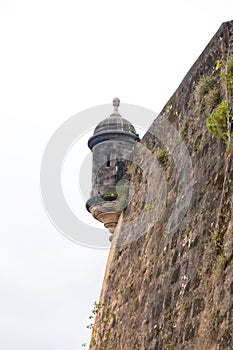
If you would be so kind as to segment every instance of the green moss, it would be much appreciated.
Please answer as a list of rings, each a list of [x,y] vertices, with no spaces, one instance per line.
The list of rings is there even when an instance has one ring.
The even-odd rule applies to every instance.
[[[209,75],[201,78],[197,84],[194,93],[194,99],[196,103],[199,107],[200,112],[202,113],[204,112],[207,107],[209,109],[207,110],[212,110],[216,107],[219,102],[220,98],[220,92],[217,79],[213,75]]]
[[[219,59],[218,61],[217,59],[216,64],[216,65],[215,69],[218,70],[222,68],[222,64]]]
[[[149,213],[153,210],[154,206],[151,204],[149,204],[145,206],[146,211]]]
[[[223,235],[219,232],[217,231],[219,230],[215,230],[215,231],[212,236],[212,239],[214,243],[218,254],[222,254],[223,252],[223,250],[224,246],[223,248],[224,239]]]
[[[168,149],[165,147],[157,151],[156,156],[157,160],[165,167],[167,167],[168,163],[169,153]]]
[[[200,103],[205,96],[215,87],[216,87],[217,82],[216,78],[211,75],[209,75],[201,78],[198,83],[195,90],[195,98],[196,102]]]
[[[220,310],[218,308],[215,312],[215,317],[218,318],[220,317]]]
[[[107,344],[107,347],[101,348],[101,350],[112,350],[116,347],[114,347],[114,343],[112,337],[112,332],[111,325],[116,316],[115,312],[112,311],[112,312],[107,309],[107,304],[94,302],[94,309],[92,310],[92,314],[93,315],[88,318],[92,318],[98,314],[101,309],[101,312],[100,319],[96,321],[101,323],[105,325],[105,329],[108,331],[104,333],[105,340]],[[92,324],[88,326],[87,327],[87,328],[92,329],[92,338],[89,349],[97,349],[96,345],[97,345],[96,339],[99,340],[103,338],[103,336],[102,331],[98,329],[98,325],[97,327]]]
[[[231,56],[231,58],[229,60],[227,68],[228,74],[229,74],[233,75],[233,56]]]
[[[207,95],[206,94],[205,101],[205,105],[212,109],[216,107],[218,104],[220,100],[220,92],[218,88],[218,87],[215,86],[212,90],[211,89]]]
[[[210,132],[216,136],[222,139],[228,143],[228,149],[230,148],[231,142],[230,143],[232,136],[230,131],[233,118],[232,108],[233,98],[233,56],[231,56],[225,66],[225,68],[223,71],[223,65],[221,61],[216,61],[216,70],[221,69],[221,74],[219,78],[221,85],[224,90],[224,94],[226,98],[216,105],[214,110],[207,119],[207,127]],[[220,95],[218,99],[220,101]]]
[[[188,134],[188,124],[184,124],[186,125],[182,128],[181,133],[181,135],[182,137],[186,137]]]
[[[227,75],[228,85],[231,95],[233,95],[233,56],[231,56],[228,62],[227,69]]]
[[[232,255],[225,255],[225,254],[223,251],[218,257],[217,264],[218,262],[219,267],[221,267],[221,270],[225,270],[232,260]]]
[[[105,201],[113,201],[117,199],[118,195],[117,193],[107,193],[109,194],[105,194],[101,196]]]
[[[185,236],[188,237],[190,236],[191,228],[190,226],[187,226],[185,230]]]
[[[215,111],[210,114],[210,115],[207,119],[207,127],[210,132],[216,136],[223,139],[227,142],[228,137],[227,122],[228,122],[229,114],[229,110],[228,101],[224,100],[219,104],[219,105]]]
[[[195,141],[195,152],[198,153],[199,151],[199,150],[201,143],[202,139],[202,135],[201,135],[197,137]]]

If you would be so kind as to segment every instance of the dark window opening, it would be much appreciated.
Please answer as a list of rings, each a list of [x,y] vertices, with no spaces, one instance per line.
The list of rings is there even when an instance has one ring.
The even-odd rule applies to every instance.
[[[110,167],[110,155],[107,155],[107,161],[106,166],[109,167]]]
[[[123,177],[124,173],[124,163],[122,161],[118,161],[118,159],[116,163],[117,179],[118,181]]]

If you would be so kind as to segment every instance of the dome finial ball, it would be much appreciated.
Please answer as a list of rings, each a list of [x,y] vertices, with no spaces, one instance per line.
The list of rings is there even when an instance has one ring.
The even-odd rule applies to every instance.
[[[113,106],[115,107],[119,107],[120,103],[120,99],[116,97],[113,99]]]

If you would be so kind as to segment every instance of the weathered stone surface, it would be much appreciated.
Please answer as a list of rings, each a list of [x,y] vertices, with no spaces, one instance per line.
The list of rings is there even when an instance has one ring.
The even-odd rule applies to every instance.
[[[168,349],[189,350],[202,350],[233,349],[233,275],[232,262],[233,240],[233,216],[232,209],[233,187],[233,163],[226,152],[226,144],[209,132],[206,126],[206,117],[211,113],[211,106],[205,104],[195,96],[201,77],[209,75],[217,76],[214,63],[218,60],[225,62],[229,56],[233,54],[233,22],[228,22],[223,24],[188,73],[161,113],[176,129],[185,143],[192,159],[194,188],[190,206],[181,223],[172,233],[167,232],[166,226],[173,209],[178,190],[177,167],[172,156],[174,149],[169,149],[170,155],[162,160],[161,169],[154,169],[146,152],[141,149],[139,165],[143,171],[136,169],[134,175],[134,185],[130,192],[129,204],[118,224],[125,243],[130,242],[139,226],[142,234],[130,243],[111,250],[104,280],[100,301],[106,304],[105,308],[99,310],[92,336],[91,349],[142,350]],[[161,148],[161,142],[155,139],[153,129],[157,126],[155,121],[141,142],[154,154]],[[165,204],[158,211],[158,218],[153,217],[154,213],[151,206],[140,216],[145,206],[148,192],[155,208],[158,203],[158,195],[162,194]],[[162,186],[162,177],[166,178],[166,192]],[[134,217],[140,217],[140,221],[136,228]],[[226,159],[230,159],[227,170]],[[149,182],[153,176],[153,186]],[[220,91],[222,99],[224,93]]]

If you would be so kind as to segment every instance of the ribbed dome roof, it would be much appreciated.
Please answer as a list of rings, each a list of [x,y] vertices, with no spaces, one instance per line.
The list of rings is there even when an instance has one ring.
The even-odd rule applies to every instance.
[[[114,98],[113,102],[114,110],[112,114],[107,118],[100,122],[96,127],[93,135],[88,142],[88,146],[92,149],[93,146],[98,143],[104,141],[114,138],[115,139],[122,137],[126,138],[130,141],[139,141],[139,136],[136,132],[135,128],[130,122],[123,118],[121,116],[118,111],[118,108],[120,104],[119,98]]]
[[[107,132],[114,132],[118,131],[130,133],[136,135],[136,131],[133,125],[128,121],[120,116],[110,116],[102,121],[98,124],[94,131],[94,135]]]

